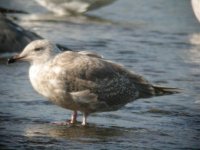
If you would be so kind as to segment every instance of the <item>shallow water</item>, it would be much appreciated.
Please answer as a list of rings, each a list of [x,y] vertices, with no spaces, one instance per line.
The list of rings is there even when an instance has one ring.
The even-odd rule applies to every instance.
[[[51,16],[47,19],[46,17],[39,17],[38,21],[21,20],[17,22],[26,28],[34,31],[42,36],[58,43],[65,44],[74,49],[85,49],[97,52],[103,55],[107,58],[122,64],[128,68],[144,76],[153,83],[173,87],[179,87],[185,91],[181,94],[143,99],[128,104],[120,110],[114,112],[93,114],[89,118],[89,127],[76,126],[72,127],[64,126],[57,126],[50,123],[56,121],[63,121],[70,118],[70,111],[58,107],[52,104],[33,90],[29,82],[27,73],[29,65],[25,63],[18,63],[10,65],[6,65],[6,59],[0,59],[0,143],[0,149],[112,149],[200,149],[200,144],[200,54],[200,25],[196,20],[191,10],[190,1],[186,0],[118,0],[117,2],[100,10],[89,13],[89,17],[83,16],[55,18]],[[37,11],[39,7],[32,5],[31,0],[26,7],[33,11]]]

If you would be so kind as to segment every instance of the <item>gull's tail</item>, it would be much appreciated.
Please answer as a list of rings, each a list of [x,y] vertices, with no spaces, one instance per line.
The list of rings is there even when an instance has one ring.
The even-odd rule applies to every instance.
[[[169,95],[172,94],[181,93],[182,90],[177,88],[172,88],[159,86],[153,85],[154,90],[155,92],[155,96]]]

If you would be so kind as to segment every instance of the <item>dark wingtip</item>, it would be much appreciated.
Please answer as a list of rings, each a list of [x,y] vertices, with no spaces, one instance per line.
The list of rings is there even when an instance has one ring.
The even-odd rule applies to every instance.
[[[156,96],[167,95],[181,93],[185,90],[182,89],[174,88],[167,87],[157,86],[154,85],[153,87],[155,91]]]

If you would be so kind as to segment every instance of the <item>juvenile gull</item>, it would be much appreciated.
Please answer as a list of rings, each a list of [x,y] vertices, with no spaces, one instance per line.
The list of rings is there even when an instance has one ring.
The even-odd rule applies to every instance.
[[[72,124],[76,122],[77,114],[77,110],[83,113],[82,125],[88,124],[86,120],[88,115],[95,112],[114,111],[119,109],[126,104],[139,98],[146,98],[154,96],[177,93],[179,91],[174,88],[170,88],[155,86],[151,84],[141,76],[129,71],[122,66],[104,59],[95,53],[85,52],[74,52],[72,51],[60,52],[56,46],[47,40],[36,40],[27,45],[21,53],[8,59],[8,63],[13,63],[20,60],[27,61],[31,63],[29,74],[30,81],[34,89],[39,93],[47,98],[54,103],[64,108],[72,110],[73,112],[70,122]]]

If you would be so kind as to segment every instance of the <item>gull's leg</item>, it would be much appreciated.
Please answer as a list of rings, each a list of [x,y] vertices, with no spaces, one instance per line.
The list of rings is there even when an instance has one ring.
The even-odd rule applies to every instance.
[[[87,113],[83,113],[83,116],[82,125],[85,126],[87,125],[87,118],[88,114]]]
[[[71,114],[71,119],[64,122],[53,122],[53,124],[60,125],[71,125],[76,123],[77,115],[77,111],[73,111],[72,116]]]
[[[75,124],[76,123],[77,115],[77,111],[73,111],[73,112],[71,116],[70,124]]]

